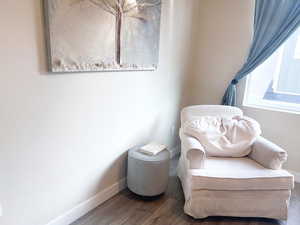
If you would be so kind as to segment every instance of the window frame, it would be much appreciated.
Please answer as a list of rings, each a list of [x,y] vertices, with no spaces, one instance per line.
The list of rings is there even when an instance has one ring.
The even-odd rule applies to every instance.
[[[243,106],[264,109],[268,110],[284,112],[296,114],[300,114],[300,102],[298,103],[296,98],[300,96],[300,94],[287,92],[282,91],[278,90],[280,72],[281,68],[281,64],[283,59],[283,55],[286,44],[285,42],[278,50],[274,74],[273,75],[272,85],[266,91],[263,97],[259,97],[254,95],[250,93],[251,88],[250,87],[252,74],[256,72],[254,71],[247,76],[246,79],[243,98],[242,103]],[[298,40],[293,54],[295,55],[296,49],[300,55],[300,36],[298,36]],[[254,81],[251,85],[255,85]],[[283,100],[286,99],[286,101]]]
[[[299,114],[300,116],[300,104],[291,103],[278,101],[256,98],[252,97],[252,100],[250,100],[249,95],[250,94],[249,89],[251,77],[250,73],[246,78],[244,93],[242,104],[244,106],[252,108],[264,109],[267,110],[283,112],[295,114]]]

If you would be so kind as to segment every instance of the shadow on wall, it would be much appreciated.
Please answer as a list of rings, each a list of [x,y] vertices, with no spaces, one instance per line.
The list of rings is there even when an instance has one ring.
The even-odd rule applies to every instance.
[[[127,149],[126,151],[118,155],[104,171],[101,171],[101,175],[97,177],[98,183],[88,191],[95,194],[100,191],[98,190],[103,190],[108,187],[116,183],[116,177],[118,178],[117,182],[126,177],[127,165],[127,156],[128,154]]]
[[[199,63],[198,58],[199,50],[197,52],[199,39],[201,35],[199,31],[199,13],[200,1],[194,1],[194,3],[190,9],[191,20],[189,24],[185,25],[187,30],[186,32],[190,34],[186,40],[187,46],[185,52],[184,50],[185,55],[183,58],[186,60],[182,62],[183,64],[182,71],[181,71],[184,75],[181,83],[180,90],[180,100],[179,105],[180,109],[181,109],[192,104],[192,94],[191,90],[192,90],[194,84],[194,80],[198,73],[197,66]],[[180,118],[177,119],[180,121]]]
[[[85,189],[85,193],[92,193],[92,196],[102,190],[112,185],[121,180],[127,176],[126,172],[127,170],[127,160],[128,150],[136,146],[140,146],[145,144],[152,140],[148,137],[153,137],[157,136],[160,124],[160,121],[157,119],[153,121],[150,129],[145,130],[144,128],[130,135],[132,137],[126,136],[126,140],[122,144],[122,140],[120,140],[120,148],[115,152],[118,152],[115,159],[111,161],[108,167],[103,170],[99,171],[94,171],[94,174],[86,174],[87,178],[95,177],[96,183]],[[107,149],[104,151],[111,151],[111,149]],[[91,197],[90,195],[85,197]]]
[[[35,11],[34,9],[35,14],[33,19],[35,26],[35,30],[36,34],[35,37],[36,39],[34,43],[37,45],[36,47],[38,59],[38,67],[39,65],[38,71],[39,71],[41,75],[45,75],[48,73],[47,70],[47,54],[45,54],[46,48],[46,36],[44,27],[45,25],[44,14],[44,5],[46,0],[42,0],[40,1],[36,1],[34,2],[35,6]]]
[[[191,70],[190,82],[185,90],[189,92],[189,104],[220,104],[225,91],[233,77],[241,67],[246,59],[251,43],[253,25],[254,1],[220,0],[200,0],[198,7],[198,18],[194,20],[197,21],[198,33],[195,34],[194,59]]]

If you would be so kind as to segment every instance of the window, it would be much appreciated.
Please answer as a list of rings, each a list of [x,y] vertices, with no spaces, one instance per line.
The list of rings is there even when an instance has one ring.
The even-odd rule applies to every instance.
[[[300,113],[300,29],[298,29],[278,50],[261,65],[257,68],[248,76],[244,99],[244,105],[249,106],[289,111]]]

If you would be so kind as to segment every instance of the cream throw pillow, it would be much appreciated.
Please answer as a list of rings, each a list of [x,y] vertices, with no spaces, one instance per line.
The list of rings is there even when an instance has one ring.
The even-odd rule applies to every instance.
[[[261,132],[260,126],[258,122],[248,117],[242,116],[237,116],[232,118],[220,117],[204,116],[192,121],[188,121],[184,124],[183,131],[185,134],[194,137],[199,140],[205,149],[207,156],[224,157],[243,157],[249,154],[251,150],[250,146],[252,145],[258,136],[260,136]]]

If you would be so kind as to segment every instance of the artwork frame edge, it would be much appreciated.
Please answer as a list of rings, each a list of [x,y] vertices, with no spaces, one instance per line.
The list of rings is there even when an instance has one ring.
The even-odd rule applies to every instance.
[[[152,67],[134,68],[130,68],[114,69],[116,68],[108,69],[91,69],[87,70],[81,69],[72,70],[74,69],[66,70],[57,70],[53,68],[52,55],[51,37],[50,32],[49,11],[49,0],[42,0],[43,20],[45,40],[46,53],[47,63],[47,72],[54,74],[78,73],[95,73],[124,72],[153,72],[158,70],[159,64],[160,53],[161,29],[161,18],[159,21],[159,27],[158,34],[159,38],[158,45],[158,56],[157,61],[158,63]],[[162,0],[160,0],[160,5],[162,5]],[[161,7],[160,9],[160,14],[161,12]]]

